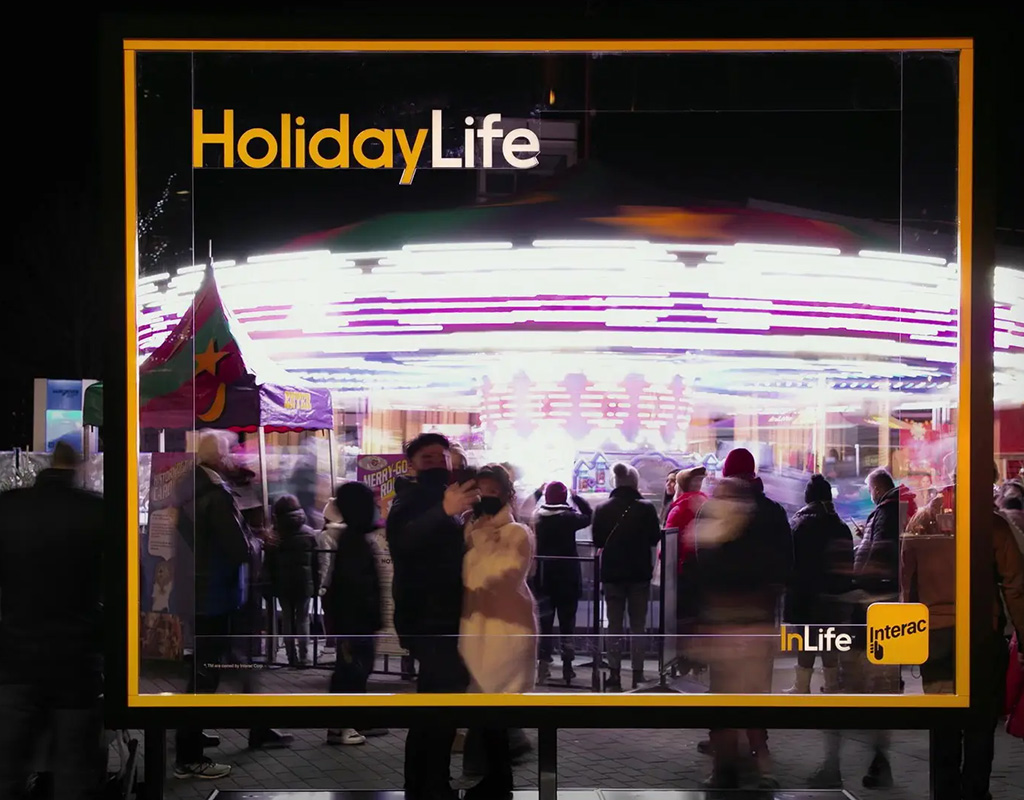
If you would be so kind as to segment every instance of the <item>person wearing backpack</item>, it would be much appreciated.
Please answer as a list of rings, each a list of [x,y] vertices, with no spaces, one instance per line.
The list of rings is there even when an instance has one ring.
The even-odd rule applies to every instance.
[[[610,691],[621,691],[622,639],[625,616],[628,608],[631,639],[631,656],[634,686],[644,682],[644,650],[643,635],[645,631],[653,569],[652,549],[661,541],[661,526],[657,510],[652,503],[643,499],[639,491],[639,472],[625,463],[616,463],[613,468],[615,486],[607,501],[595,512],[592,528],[594,543],[601,551],[601,578],[604,586],[608,617],[608,633],[612,640],[608,655],[610,668],[605,687]]]

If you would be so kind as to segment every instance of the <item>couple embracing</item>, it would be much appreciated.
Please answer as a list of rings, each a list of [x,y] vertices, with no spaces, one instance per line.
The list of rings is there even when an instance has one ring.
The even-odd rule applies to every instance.
[[[492,464],[473,474],[452,471],[452,447],[445,436],[427,432],[406,444],[411,478],[399,480],[387,521],[387,537],[394,568],[393,590],[395,627],[402,644],[418,662],[417,691],[421,693],[519,693],[533,691],[536,679],[538,622],[535,601],[526,585],[535,553],[531,530],[515,521],[513,480],[502,466]],[[450,757],[456,726],[436,724],[411,727],[405,744],[405,792],[414,800],[453,800],[457,795],[450,785]],[[466,800],[504,800],[511,796],[513,779],[507,728],[481,731],[486,768],[483,780],[466,792]]]

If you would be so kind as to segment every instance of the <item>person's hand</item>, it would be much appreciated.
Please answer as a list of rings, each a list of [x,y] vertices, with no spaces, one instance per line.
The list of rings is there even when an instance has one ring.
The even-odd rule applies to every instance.
[[[464,483],[450,485],[445,493],[443,503],[444,512],[449,516],[460,516],[470,510],[475,503],[480,500],[480,493],[473,479]]]
[[[326,588],[320,588],[318,592],[318,596],[323,598],[326,594],[327,590]]]

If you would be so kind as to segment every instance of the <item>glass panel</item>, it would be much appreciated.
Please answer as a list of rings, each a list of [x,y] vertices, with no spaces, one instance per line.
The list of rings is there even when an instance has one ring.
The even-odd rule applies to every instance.
[[[138,56],[141,450],[141,692],[372,692],[443,691],[803,693],[951,691],[955,567],[951,485],[955,468],[959,275],[956,247],[957,69],[951,54],[585,55],[142,54]],[[1021,281],[1009,268],[997,274],[997,405],[1006,405],[1021,382]]]

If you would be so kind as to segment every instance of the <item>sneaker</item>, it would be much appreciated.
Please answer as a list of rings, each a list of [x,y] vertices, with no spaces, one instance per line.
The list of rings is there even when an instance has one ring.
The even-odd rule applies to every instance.
[[[711,741],[709,740],[701,740],[697,745],[697,750],[699,754],[706,755],[713,755],[713,749]]]
[[[551,666],[549,662],[543,661],[538,662],[537,681],[539,683],[546,683],[549,679]]]
[[[230,774],[232,767],[228,765],[220,764],[208,759],[190,764],[176,764],[174,768],[174,776],[178,779],[187,779],[191,778],[213,780],[223,778]]]
[[[563,680],[568,683],[575,679],[577,675],[571,663],[572,662],[563,662],[562,673]]]
[[[386,736],[390,734],[390,730],[387,728],[368,728],[364,729],[360,729],[358,732],[366,738]]]
[[[361,745],[366,742],[366,738],[354,729],[333,729],[327,731],[326,743],[330,745],[337,745],[348,746]]]

